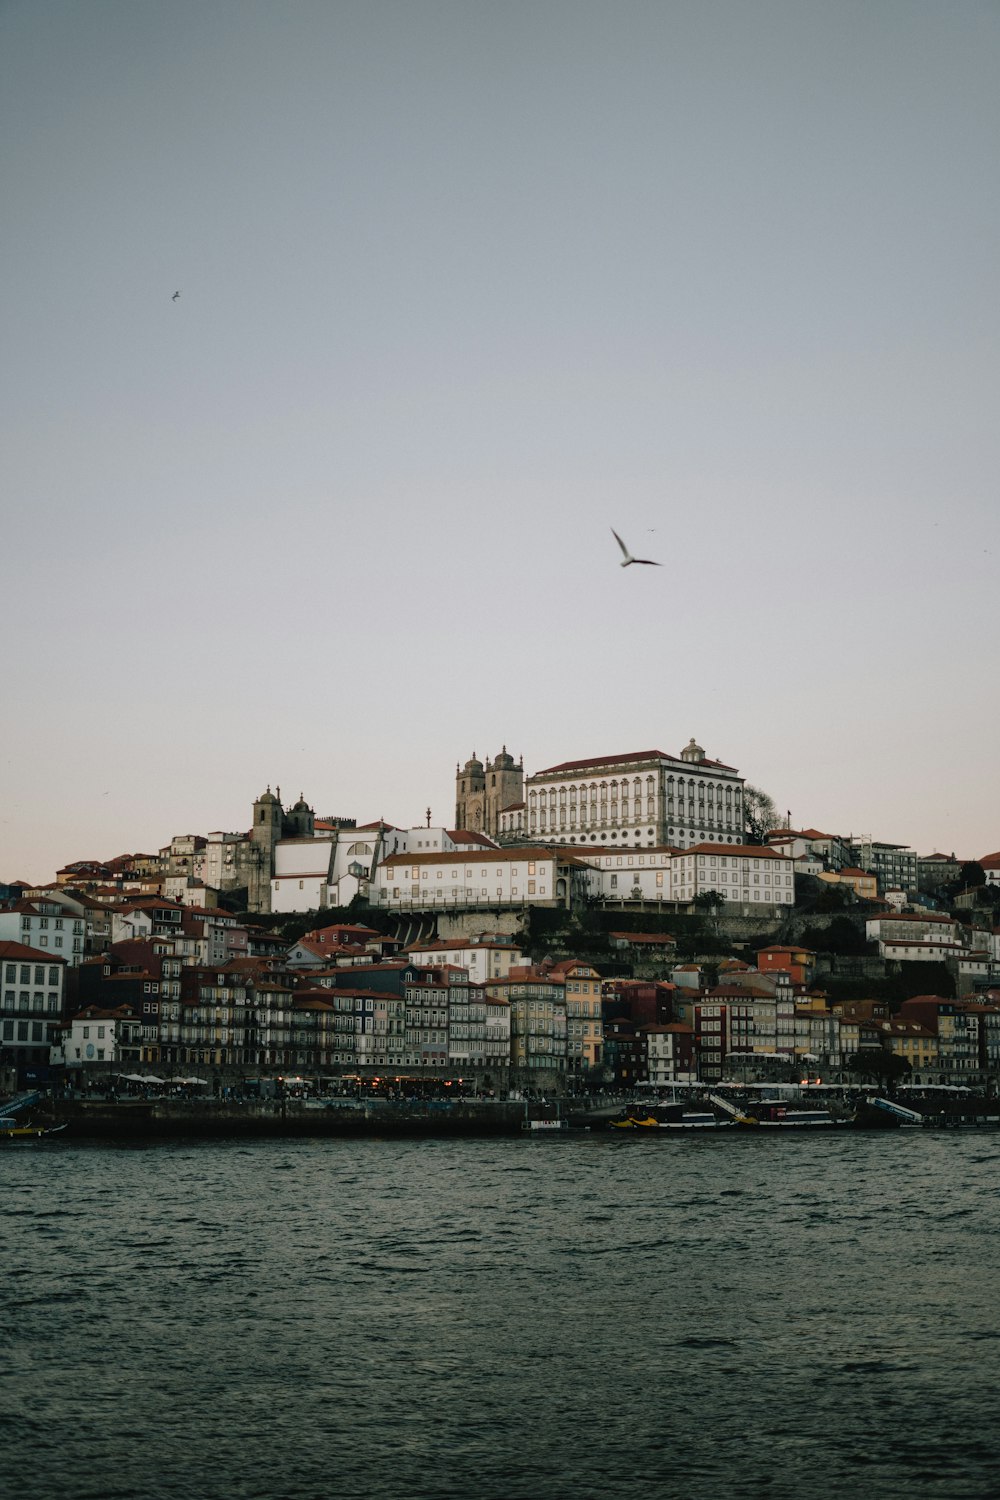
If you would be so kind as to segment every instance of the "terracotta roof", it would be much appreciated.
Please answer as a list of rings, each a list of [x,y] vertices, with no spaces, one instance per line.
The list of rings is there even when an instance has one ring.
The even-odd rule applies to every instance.
[[[693,767],[706,767],[731,771],[736,768],[708,758],[695,762],[682,761],[680,755],[673,755],[655,749],[635,752],[601,756],[563,762],[536,772],[528,779],[533,781],[540,777],[566,771],[594,769],[604,766],[668,761]]]
[[[758,845],[722,845],[715,843],[700,843],[678,851],[680,854],[699,853],[761,857],[768,859],[791,863],[788,857],[775,851],[768,846]]]
[[[437,851],[408,853],[394,853],[386,856],[381,863],[381,867],[417,864],[456,863],[474,863],[478,855],[495,862],[515,863],[555,858],[571,860],[576,851],[535,846],[524,846],[503,848],[499,847],[476,850]]]

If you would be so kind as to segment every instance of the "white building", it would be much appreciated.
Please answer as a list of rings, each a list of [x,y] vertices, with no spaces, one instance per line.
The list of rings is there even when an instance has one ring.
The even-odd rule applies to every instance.
[[[581,851],[580,856],[591,869],[589,888],[591,895],[603,900],[690,903],[703,893],[716,892],[724,901],[726,910],[738,907],[748,914],[794,904],[794,861],[768,846],[736,845],[722,847],[712,842],[681,850],[668,847],[640,849],[601,849]]]
[[[112,1010],[91,1006],[78,1013],[61,1031],[61,1039],[52,1046],[50,1057],[52,1064],[76,1068],[92,1065],[106,1066],[127,1062],[134,1064],[139,1060],[142,1026],[131,1006],[124,1005]]]
[[[85,920],[81,915],[68,911],[59,901],[38,898],[18,901],[8,910],[0,911],[0,941],[14,941],[64,960],[71,965],[78,966],[84,956],[85,934]]]
[[[283,838],[274,845],[275,872],[271,882],[271,910],[275,912],[295,912],[347,907],[357,895],[371,900],[371,888],[378,862],[392,854],[457,852],[475,849],[497,849],[497,845],[484,834],[426,826],[402,829],[380,820],[359,827],[319,828],[314,837]]]
[[[51,953],[17,941],[0,940],[0,1055],[6,1062],[21,1065],[48,1061],[49,1046],[57,1034],[62,1014],[66,959],[54,957]]]
[[[594,844],[636,847],[669,844],[684,847],[697,843],[740,844],[746,837],[742,779],[734,768],[707,758],[693,738],[678,757],[653,750],[564,762],[530,776],[526,783],[526,838],[568,844]]]
[[[723,898],[727,907],[740,907],[745,916],[769,907],[777,908],[794,904],[794,862],[766,846],[741,845],[723,850],[712,844],[701,844],[673,856],[672,884],[676,900],[690,902],[702,893],[715,892]]]
[[[525,956],[515,944],[480,938],[470,939],[440,940],[415,946],[407,950],[406,959],[415,968],[439,968],[446,964],[466,971],[472,984],[482,984],[489,980],[506,978],[511,968],[525,964]]]
[[[588,869],[588,893],[597,899],[639,901],[646,903],[673,901],[672,882],[673,860],[678,851],[671,846],[640,848],[598,847],[579,852]]]
[[[514,848],[433,853],[421,852],[392,854],[378,866],[371,893],[372,903],[386,909],[423,909],[440,906],[493,908],[532,905],[569,905],[574,887],[584,888],[584,868],[577,858],[545,848],[525,846]]]

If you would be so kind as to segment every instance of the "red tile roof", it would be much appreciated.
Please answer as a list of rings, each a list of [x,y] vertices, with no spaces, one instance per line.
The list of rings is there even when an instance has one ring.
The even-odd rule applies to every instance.
[[[533,781],[539,777],[566,771],[597,769],[603,766],[669,761],[684,765],[688,764],[694,767],[706,767],[730,771],[736,769],[721,762],[706,758],[696,762],[684,762],[679,755],[673,755],[654,749],[644,751],[601,756],[563,762],[536,772],[529,779]]]

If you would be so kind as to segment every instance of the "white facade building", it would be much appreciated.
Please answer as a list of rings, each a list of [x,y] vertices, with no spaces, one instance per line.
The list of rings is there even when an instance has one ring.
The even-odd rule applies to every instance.
[[[483,984],[489,980],[506,978],[511,968],[525,964],[525,956],[516,945],[482,939],[454,939],[417,945],[407,951],[407,959],[414,968],[439,968],[443,965],[450,965],[467,971],[470,981],[475,984]]]
[[[2,940],[0,944],[0,1056],[7,1062],[20,1063],[45,1061],[50,1044],[57,1033],[62,1014],[66,961],[55,957],[50,953],[14,940]]]
[[[604,900],[689,903],[702,894],[713,891],[723,898],[726,908],[739,908],[746,914],[794,904],[794,861],[767,846],[743,845],[721,846],[708,842],[685,850],[668,847],[639,849],[601,849],[581,851],[579,856],[591,869],[588,881],[590,894]]]
[[[573,884],[582,881],[584,868],[579,860],[546,848],[528,847],[434,853],[392,854],[378,866],[370,897],[373,904],[386,909],[424,909],[435,906],[481,907],[489,908],[531,905],[569,905]]]
[[[649,847],[668,843],[683,848],[697,843],[740,844],[746,839],[742,779],[734,768],[707,757],[693,739],[677,757],[655,750],[564,762],[530,776],[526,783],[526,838],[543,842]]]
[[[358,894],[372,900],[371,888],[378,863],[389,855],[443,853],[498,848],[485,834],[422,826],[402,830],[382,821],[357,827],[343,826],[334,830],[318,830],[315,836],[282,839],[274,846],[275,872],[271,882],[271,911],[295,912],[347,907]]]
[[[69,965],[78,966],[84,956],[85,934],[85,921],[83,917],[68,910],[56,900],[37,899],[18,901],[10,910],[0,911],[0,941],[14,941],[66,961]]]

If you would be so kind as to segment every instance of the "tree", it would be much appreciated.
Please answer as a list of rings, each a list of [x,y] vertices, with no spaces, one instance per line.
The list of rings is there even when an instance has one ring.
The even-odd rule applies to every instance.
[[[882,1047],[868,1047],[861,1049],[850,1058],[847,1065],[850,1071],[857,1073],[861,1078],[871,1078],[877,1085],[885,1087],[895,1082],[902,1076],[910,1072],[910,1065],[907,1059]]]
[[[764,844],[767,833],[781,825],[776,807],[771,797],[765,791],[746,783],[744,789],[744,811],[748,842],[755,844]]]
[[[960,890],[966,890],[986,884],[986,875],[982,865],[977,861],[966,861],[961,865],[958,880]]]
[[[719,913],[726,903],[726,897],[716,889],[709,889],[694,895],[693,904],[699,911],[707,913],[712,919],[712,928],[717,934],[718,930],[718,917]]]

